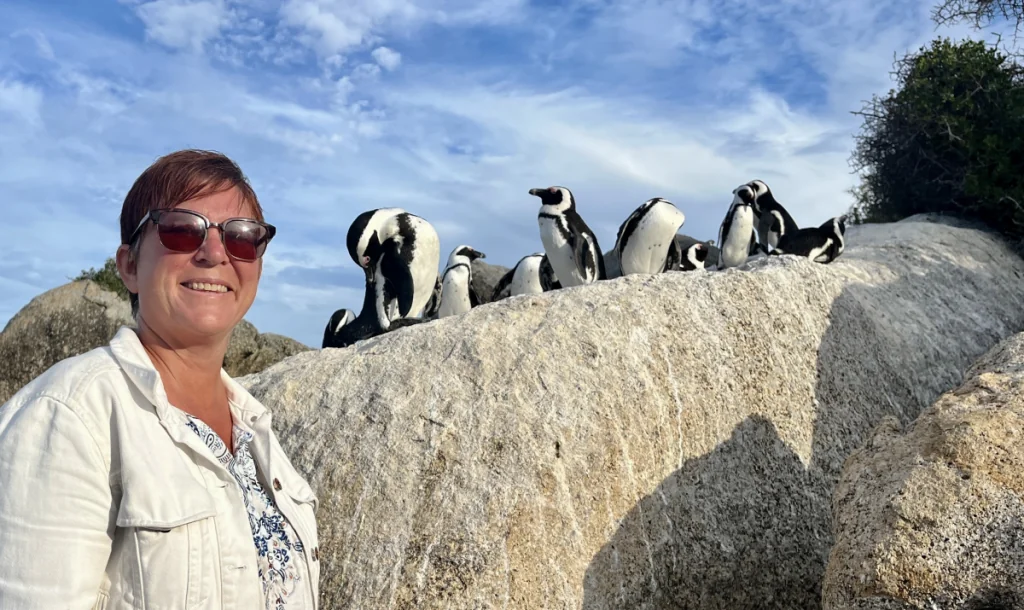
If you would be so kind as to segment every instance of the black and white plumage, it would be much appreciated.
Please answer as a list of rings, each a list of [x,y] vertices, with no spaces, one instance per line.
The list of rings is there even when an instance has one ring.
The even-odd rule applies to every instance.
[[[442,287],[441,280],[441,276],[437,275],[431,296],[424,308],[422,315],[423,319],[431,319],[436,318],[440,303]]]
[[[437,233],[429,222],[400,208],[381,208],[362,213],[352,222],[347,235],[347,245],[351,258],[363,268],[368,264],[366,251],[376,239],[381,255],[378,272],[386,278],[391,288],[389,292],[392,296],[384,305],[390,320],[420,315],[428,302],[435,286],[440,255],[440,243]]]
[[[622,275],[637,274],[654,274],[663,272],[679,262],[669,260],[671,254],[678,254],[672,250],[675,235],[685,221],[685,215],[674,204],[662,198],[653,198],[648,200],[634,211],[619,228],[615,246]]]
[[[328,347],[332,337],[338,334],[341,330],[341,328],[355,320],[356,316],[352,311],[346,308],[342,308],[335,311],[332,315],[325,328],[322,343],[322,347]]]
[[[714,240],[707,240],[703,241],[684,234],[677,234],[674,239],[669,254],[669,270],[676,271],[685,271],[703,269],[708,265],[716,266],[719,256],[719,249],[714,246]]]
[[[744,264],[755,246],[756,240],[753,205],[755,196],[754,190],[747,184],[739,186],[733,191],[734,199],[720,227],[718,236],[719,252],[718,269],[724,269]]]
[[[383,303],[390,295],[391,287],[378,270],[381,257],[379,242],[371,242],[364,250],[369,260],[363,267],[365,279],[363,306],[358,316],[343,324],[334,324],[337,317],[343,319],[347,317],[343,312],[348,310],[338,310],[332,317],[325,332],[322,348],[332,347],[337,348],[350,346],[357,341],[373,337],[389,330],[392,325],[384,310]]]
[[[704,270],[706,261],[707,261],[710,253],[710,249],[705,243],[695,243],[685,250],[677,268],[681,271],[685,271]]]
[[[438,319],[467,312],[472,308],[480,304],[480,300],[472,285],[472,261],[485,258],[484,254],[468,246],[462,245],[455,248],[450,255],[444,272],[441,279],[441,290],[440,303],[437,314]]]
[[[761,180],[754,180],[747,184],[753,189],[755,194],[754,209],[757,220],[757,227],[758,241],[763,251],[768,252],[768,248],[775,248],[780,237],[786,233],[796,232],[800,228],[788,212],[775,198],[768,185]]]
[[[826,264],[831,262],[841,255],[845,247],[845,235],[847,216],[844,215],[830,219],[818,227],[800,229],[794,232],[784,234],[780,239],[777,247],[772,252],[773,256],[786,254],[806,257],[813,261]]]
[[[519,260],[516,265],[501,277],[494,289],[491,301],[495,301],[513,296],[532,294],[539,294],[544,292],[562,288],[545,253],[534,253]]]
[[[570,287],[588,284],[606,277],[603,255],[596,236],[578,213],[573,195],[566,187],[553,186],[548,188],[535,188],[530,190],[529,194],[540,198],[542,203],[538,216],[541,240],[551,265],[562,286]]]

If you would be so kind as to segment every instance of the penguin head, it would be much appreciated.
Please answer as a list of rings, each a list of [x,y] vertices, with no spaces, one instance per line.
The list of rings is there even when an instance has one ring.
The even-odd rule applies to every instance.
[[[540,198],[542,202],[542,206],[551,207],[560,212],[575,208],[574,197],[569,189],[561,186],[552,186],[547,188],[536,188],[530,189],[529,194]]]
[[[334,346],[335,342],[331,339],[340,332],[342,328],[353,321],[356,316],[350,309],[343,308],[335,311],[332,315],[327,324],[324,333],[322,347]]]
[[[698,242],[698,243],[693,244],[686,250],[686,258],[689,264],[684,267],[690,269],[703,269],[709,254],[710,250],[706,244]]]
[[[356,262],[366,270],[374,266],[377,261],[383,253],[383,248],[378,235],[377,231],[371,231],[363,248],[361,258]]]
[[[378,208],[361,213],[353,221],[348,230],[346,237],[346,245],[351,258],[357,265],[364,266],[363,260],[368,241],[372,233],[381,227],[386,220],[399,214],[406,213],[403,208]]]
[[[466,245],[460,245],[453,250],[450,255],[447,263],[447,267],[451,267],[460,264],[468,264],[477,259],[485,258],[484,254]]]
[[[845,235],[846,225],[849,216],[845,214],[835,219],[835,228],[839,235]]]
[[[734,196],[733,205],[740,205],[753,206],[756,198],[755,191],[751,186],[745,184],[736,188],[733,192]]]

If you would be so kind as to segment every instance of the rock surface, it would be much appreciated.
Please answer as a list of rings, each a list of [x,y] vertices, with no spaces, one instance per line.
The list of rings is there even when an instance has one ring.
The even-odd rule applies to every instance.
[[[18,390],[58,361],[107,344],[121,326],[136,327],[128,302],[91,281],[83,280],[59,286],[36,297],[12,318],[0,334],[0,406]],[[231,376],[241,376],[257,372],[289,356],[309,348],[292,339],[271,333],[259,333],[250,322],[243,320],[234,330],[224,364],[225,369]]]
[[[480,260],[475,260],[471,262],[472,268],[472,278],[471,283],[479,298],[481,304],[489,303],[493,294],[494,289],[500,280],[509,270],[509,268],[498,265],[489,264]]]
[[[318,493],[323,608],[560,608],[809,609],[821,606],[821,584],[831,543],[830,500],[844,460],[887,415],[907,424],[942,393],[960,382],[965,368],[998,341],[1024,327],[1024,263],[999,239],[983,231],[915,221],[849,228],[845,255],[828,266],[783,255],[727,271],[637,275],[477,307],[463,316],[420,324],[348,347],[300,354],[241,381],[271,409],[283,445]]]
[[[835,545],[831,553],[823,589],[824,607],[828,610],[955,609],[1024,609],[1024,332],[1001,343],[968,371],[966,383],[944,395],[915,421],[904,436],[897,421],[886,419],[865,447],[854,452],[847,462],[834,499]]]
[[[133,325],[129,303],[91,281],[83,280],[61,285],[34,298],[11,319],[0,334],[0,406],[18,390],[58,361],[106,344],[122,325]]]

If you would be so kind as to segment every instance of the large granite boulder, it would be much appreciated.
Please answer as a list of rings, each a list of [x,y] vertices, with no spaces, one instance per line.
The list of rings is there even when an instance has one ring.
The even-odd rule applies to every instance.
[[[62,285],[37,296],[13,317],[0,334],[0,406],[30,381],[61,360],[107,344],[121,326],[136,327],[128,301],[87,279]],[[244,320],[234,330],[223,367],[231,376],[241,376],[257,372],[289,356],[309,348],[292,339],[271,333],[258,333],[252,324]]]
[[[254,325],[246,320],[241,320],[233,330],[228,349],[225,355],[223,367],[227,373],[233,377],[238,377],[258,372],[293,355],[311,349],[296,340],[274,333],[259,333]]]
[[[823,599],[826,610],[964,609],[1024,609],[1024,334],[1019,334],[997,346],[969,370],[962,386],[944,395],[901,434],[899,422],[887,417],[866,446],[854,452],[846,463],[834,500],[835,539],[826,574]]]
[[[0,334],[0,406],[23,386],[60,360],[80,354],[99,346],[106,345],[122,325],[134,325],[129,304],[125,300],[88,279],[61,285],[34,298],[11,319]]]
[[[286,449],[317,492],[324,608],[563,608],[820,609],[822,582],[831,541],[830,500],[844,461],[887,415],[907,424],[944,392],[960,382],[965,367],[1003,338],[1024,327],[1024,263],[1000,239],[983,231],[916,220],[849,228],[846,254],[828,266],[789,256],[762,259],[730,271],[638,275],[494,303],[458,316],[402,329],[349,347],[300,354],[241,381],[274,412],[274,425]]]
[[[499,265],[493,265],[478,259],[472,262],[472,286],[479,298],[481,304],[489,303],[493,294],[494,289],[500,280],[510,269]]]

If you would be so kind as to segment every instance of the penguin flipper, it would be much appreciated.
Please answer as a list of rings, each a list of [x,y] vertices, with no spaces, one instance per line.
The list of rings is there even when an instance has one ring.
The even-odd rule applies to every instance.
[[[380,269],[383,275],[387,278],[391,293],[398,301],[399,315],[404,318],[410,313],[414,298],[415,284],[409,266],[401,259],[400,249],[397,243],[392,242],[392,247],[386,248],[380,263]]]
[[[590,279],[590,273],[588,270],[593,270],[594,274],[594,279],[600,279],[601,273],[596,261],[594,259],[589,240],[583,235],[574,235],[573,244],[573,256],[576,267],[581,277],[585,279]]]
[[[500,300],[502,297],[501,293],[509,288],[514,276],[515,268],[512,268],[500,278],[493,291],[492,290],[491,302]]]

